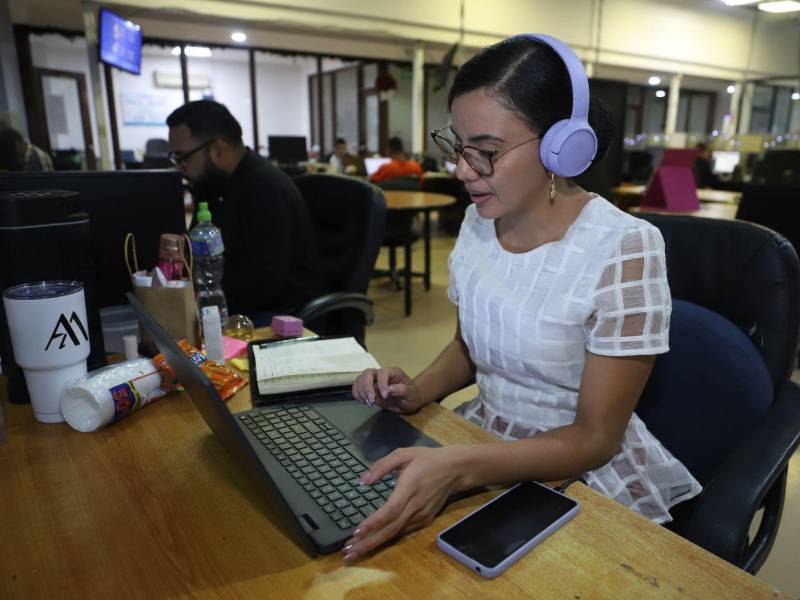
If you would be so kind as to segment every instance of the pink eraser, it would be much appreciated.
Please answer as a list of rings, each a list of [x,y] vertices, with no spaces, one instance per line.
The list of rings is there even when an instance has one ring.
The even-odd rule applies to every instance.
[[[301,319],[291,316],[274,316],[271,323],[272,332],[281,337],[296,337],[302,335],[303,329],[303,322]]]
[[[229,360],[244,353],[247,349],[247,343],[248,342],[226,336],[223,336],[223,351],[225,360]]]

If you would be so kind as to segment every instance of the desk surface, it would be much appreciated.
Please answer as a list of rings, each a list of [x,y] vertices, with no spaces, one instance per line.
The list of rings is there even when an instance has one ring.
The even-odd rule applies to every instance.
[[[388,209],[393,210],[425,210],[445,207],[455,203],[456,199],[452,196],[445,194],[423,191],[387,190],[382,190],[385,197]]]
[[[46,425],[35,422],[29,406],[9,405],[5,400],[5,380],[0,376],[0,400],[6,404],[7,441],[0,449],[0,598],[142,598],[185,597],[346,599],[430,597],[475,598],[545,597],[550,598],[768,598],[776,595],[766,584],[578,483],[567,492],[581,502],[581,514],[497,579],[489,582],[463,568],[434,547],[436,534],[493,496],[495,491],[462,500],[447,508],[434,524],[348,567],[337,553],[311,560],[274,525],[277,515],[221,447],[185,394],[173,393],[112,426],[95,433],[78,433],[64,424]],[[494,437],[436,404],[408,419],[443,444],[491,441]],[[249,387],[229,401],[233,411],[249,408]]]
[[[741,192],[703,188],[697,188],[698,199],[704,203],[712,203],[735,204],[739,202],[741,197]],[[620,195],[643,196],[646,188],[646,185],[640,185],[624,184],[613,188],[612,192],[616,195]]]

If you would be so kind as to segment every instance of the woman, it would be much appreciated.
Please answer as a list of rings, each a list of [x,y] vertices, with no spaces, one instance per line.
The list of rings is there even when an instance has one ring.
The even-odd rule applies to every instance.
[[[446,157],[457,162],[457,175],[473,199],[450,257],[449,297],[459,308],[455,337],[427,369],[413,379],[396,367],[364,371],[353,386],[354,398],[399,413],[413,412],[477,380],[480,395],[457,410],[460,414],[503,439],[497,443],[397,450],[375,463],[361,480],[368,485],[394,470],[401,470],[394,491],[384,506],[362,522],[342,552],[351,561],[397,535],[429,524],[451,494],[479,486],[527,480],[555,480],[583,474],[589,485],[658,523],[671,520],[668,508],[699,493],[701,487],[684,466],[659,443],[633,411],[659,353],[667,352],[671,301],[667,284],[663,240],[656,227],[623,212],[553,171],[582,171],[595,154],[593,146],[579,168],[569,162],[590,143],[557,157],[567,168],[554,167],[546,132],[559,121],[569,118],[574,88],[577,100],[571,116],[580,121],[580,89],[589,90],[581,65],[571,50],[551,38],[520,36],[487,48],[460,68],[448,96],[451,130],[432,133]],[[610,142],[610,123],[601,107],[592,106],[587,117],[597,137],[597,162]]]

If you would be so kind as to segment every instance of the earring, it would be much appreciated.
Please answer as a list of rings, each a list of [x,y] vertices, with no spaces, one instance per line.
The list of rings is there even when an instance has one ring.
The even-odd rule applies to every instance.
[[[554,175],[551,171],[549,181],[549,200],[550,206],[554,206],[556,192]]]

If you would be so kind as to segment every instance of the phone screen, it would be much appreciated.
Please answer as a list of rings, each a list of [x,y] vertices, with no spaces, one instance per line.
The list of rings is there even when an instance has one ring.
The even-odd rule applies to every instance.
[[[577,502],[542,485],[531,482],[524,482],[494,501],[486,505],[456,525],[441,534],[441,539],[474,560],[488,567],[495,567],[522,546],[575,507]]]

